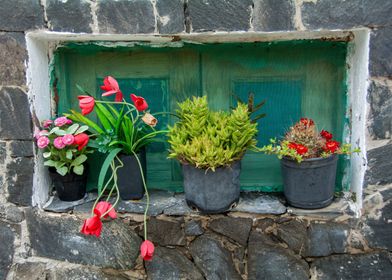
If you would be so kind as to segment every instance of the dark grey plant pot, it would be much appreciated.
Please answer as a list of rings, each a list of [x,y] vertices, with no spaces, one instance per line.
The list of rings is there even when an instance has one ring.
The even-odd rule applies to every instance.
[[[320,158],[306,159],[300,163],[292,159],[284,158],[281,161],[281,165],[284,188],[284,194],[289,204],[297,208],[310,209],[316,209],[325,207],[331,204],[333,199],[335,187],[336,174],[338,157],[337,155],[333,155],[327,158]]]
[[[50,167],[49,170],[50,178],[51,176],[57,195],[61,201],[76,201],[81,199],[85,197],[86,192],[86,188],[88,168],[85,165],[85,170],[82,175],[78,175],[72,172],[67,174],[63,176],[57,173],[55,168]]]
[[[118,177],[117,182],[120,196],[122,200],[137,200],[141,199],[144,195],[144,187],[140,170],[138,163],[134,155],[127,155],[121,154],[119,159],[123,162],[124,166],[116,171]],[[145,148],[137,154],[143,169],[144,178],[146,179],[146,155]]]
[[[238,202],[240,193],[240,178],[241,164],[239,160],[228,167],[217,168],[214,172],[210,170],[199,169],[191,165],[183,165],[184,186],[185,198],[187,203],[191,208],[195,208],[202,213],[222,213],[232,208]]]

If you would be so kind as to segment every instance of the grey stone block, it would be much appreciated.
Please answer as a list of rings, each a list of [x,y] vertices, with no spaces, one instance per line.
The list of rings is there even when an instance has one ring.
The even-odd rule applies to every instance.
[[[8,87],[4,87],[0,89],[0,139],[4,139],[27,140],[32,139],[32,130],[31,117],[28,99],[27,96],[21,89]]]
[[[147,273],[149,279],[163,279],[167,280],[184,279],[190,279],[201,280],[205,278],[202,275],[192,262],[176,249],[170,249],[162,247],[157,247],[154,254],[152,261],[145,262],[146,269]]]
[[[0,141],[0,164],[3,164],[6,158],[7,154],[6,146],[6,142],[2,141]]]
[[[227,217],[223,217],[212,220],[208,226],[211,230],[224,235],[232,239],[237,242],[243,246],[246,246],[251,228],[252,228],[252,219],[248,218],[239,218]]]
[[[317,279],[323,280],[336,279],[341,279],[345,280],[350,279],[392,279],[392,266],[390,261],[390,257],[388,253],[381,252],[379,253],[348,255],[336,255],[324,258],[316,259],[312,264],[312,269],[317,275]]]
[[[362,0],[363,10],[364,11],[363,16],[363,25],[368,26],[380,26],[391,25],[392,19],[390,15],[392,14],[392,1],[380,0]]]
[[[235,212],[244,212],[260,214],[282,214],[286,212],[286,208],[279,199],[279,197],[266,194],[259,192],[242,192],[241,195],[240,200],[237,206],[230,211]]]
[[[100,238],[93,236],[87,236],[80,233],[83,221],[74,217],[66,216],[58,216],[46,215],[33,210],[26,211],[26,220],[32,248],[34,251],[34,255],[73,263],[98,266],[104,268],[126,269],[131,270],[134,266],[139,253],[139,249],[141,242],[140,237],[129,228],[127,224],[119,220],[113,220],[104,224]]]
[[[392,183],[392,160],[391,162],[392,154],[392,143],[367,151],[368,168],[365,175],[365,185],[383,185]]]
[[[181,223],[176,221],[169,221],[152,218],[147,222],[148,235],[150,240],[162,246],[172,246],[170,245],[185,246],[186,244],[186,240],[184,231],[181,226]],[[139,234],[143,235],[143,228]]]
[[[156,6],[159,16],[157,20],[158,24],[158,29],[159,33],[164,34],[168,34],[179,33],[185,31],[185,26],[184,5],[183,0],[156,0]]]
[[[198,236],[203,234],[204,233],[204,229],[202,228],[201,221],[191,220],[185,224],[185,234],[188,236]]]
[[[34,155],[33,152],[33,141],[29,140],[23,141],[15,140],[11,142],[10,143],[10,156],[13,157],[31,157]]]
[[[307,225],[305,221],[299,220],[294,220],[294,219],[287,222],[278,225],[277,230],[277,236],[286,243],[289,247],[291,249],[297,254],[302,255],[306,255],[307,245]]]
[[[16,207],[11,204],[10,205],[2,204],[4,205],[0,205],[0,218],[3,219],[4,219],[12,223],[18,223],[24,220],[24,213],[17,207]]]
[[[33,158],[18,157],[14,159],[7,164],[6,171],[6,177],[8,188],[8,201],[18,205],[27,206],[31,205],[32,199],[33,175],[34,167],[34,163]]]
[[[255,31],[286,31],[294,29],[294,20],[295,10],[294,1],[280,0],[255,0],[254,3],[253,22],[253,26]]]
[[[390,47],[392,43],[392,27],[388,26],[390,27],[380,28],[372,31],[370,38],[370,53],[369,69],[371,76],[381,76],[392,77],[392,52],[390,51]]]
[[[370,115],[369,113],[370,124],[368,127],[370,133],[374,139],[383,139],[392,137],[392,93],[390,89],[387,85],[381,84],[373,80],[370,84],[368,91],[368,101],[370,104]]]
[[[2,15],[0,18],[0,30],[9,31],[22,31],[34,29],[43,28],[44,26],[44,17],[43,8],[40,4],[40,1],[34,0],[0,0],[0,15]]]
[[[46,12],[50,29],[55,31],[70,32],[83,32],[88,33],[92,31],[91,26],[93,20],[92,17],[90,3],[85,0],[70,0],[66,1],[58,0],[48,0],[47,3]]]
[[[155,18],[152,4],[150,1],[138,0],[120,0],[116,1],[104,0],[98,0],[98,9],[97,13],[99,30],[102,33],[116,33],[114,34],[122,33],[126,34],[147,33],[153,33],[155,29]]]
[[[249,239],[248,252],[248,280],[271,279],[309,279],[309,268],[307,263],[294,254],[289,250],[283,248],[278,245],[271,244],[263,234],[256,232],[252,232]]]
[[[206,0],[193,0],[188,2],[188,10],[193,29],[193,31],[199,32],[200,31],[247,31],[250,27],[250,23],[252,0],[216,0],[212,1]]]
[[[25,62],[27,58],[26,46],[24,34],[20,33],[9,32],[7,33],[0,33],[0,59],[1,63],[0,70],[0,85],[7,86],[7,85],[18,86],[22,86],[26,84]]]
[[[353,0],[348,0],[344,1],[338,0],[319,0],[312,2],[304,2],[301,9],[303,25],[309,29],[336,29],[351,28],[363,25],[363,7],[361,1]]]
[[[230,252],[220,244],[220,242],[213,238],[209,236],[204,235],[197,238],[191,243],[190,248],[190,252],[193,258],[196,265],[203,273],[206,279],[216,280],[221,279],[227,279],[238,280],[242,279],[236,270],[235,270],[233,261]]]
[[[1,246],[0,255],[0,279],[5,279],[12,264],[14,252],[14,244],[15,234],[13,230],[10,225],[1,221],[0,222],[0,242]]]

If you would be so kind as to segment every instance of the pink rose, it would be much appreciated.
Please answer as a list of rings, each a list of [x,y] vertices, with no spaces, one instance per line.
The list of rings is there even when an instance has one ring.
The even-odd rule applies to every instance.
[[[67,124],[69,124],[69,122],[70,120],[65,117],[60,117],[56,119],[55,118],[54,124],[59,127],[63,126]]]
[[[38,141],[38,137],[39,138],[42,136],[47,136],[49,132],[46,130],[39,131],[38,129],[37,129],[34,134],[34,136]]]
[[[46,120],[44,121],[43,122],[43,127],[45,128],[47,128],[54,123],[53,122],[52,120]]]
[[[62,137],[62,142],[66,145],[72,145],[74,142],[74,136],[71,134],[67,134]]]
[[[54,139],[54,143],[53,143],[56,148],[58,149],[62,149],[66,146],[65,145],[62,140],[62,137],[58,137]]]
[[[37,146],[41,149],[42,149],[48,146],[48,145],[50,141],[48,137],[44,136],[40,136],[37,140]]]
[[[68,125],[73,123],[73,121],[69,119],[67,119],[67,123],[65,124],[69,124]]]

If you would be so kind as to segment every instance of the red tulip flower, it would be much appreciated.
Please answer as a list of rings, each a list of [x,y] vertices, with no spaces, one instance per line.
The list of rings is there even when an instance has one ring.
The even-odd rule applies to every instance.
[[[116,219],[117,217],[116,211],[115,210],[109,202],[104,201],[100,201],[96,206],[95,209],[99,211],[101,214],[101,215],[108,211],[111,207],[112,209],[102,218],[107,218],[108,216],[113,219]]]
[[[80,95],[82,96],[78,96],[79,102],[79,107],[81,108],[83,116],[84,115],[86,115],[92,112],[94,108],[95,104],[95,101],[93,97],[85,95]]]
[[[100,217],[101,213],[98,210],[94,209],[94,216],[85,220],[81,230],[81,234],[82,233],[86,235],[94,235],[98,237],[100,236],[102,228],[102,223]]]
[[[117,102],[121,102],[123,98],[123,95],[119,87],[118,83],[113,77],[109,76],[108,76],[106,78],[105,76],[103,83],[105,84],[100,88],[105,91],[102,95],[103,96],[109,96],[115,94],[115,101]]]
[[[81,133],[74,136],[74,140],[73,145],[79,146],[78,147],[79,152],[81,150],[87,145],[89,141],[89,137],[88,135],[84,133]]]
[[[299,144],[297,144],[295,150],[296,148],[296,150],[299,155],[303,155],[307,153],[308,152],[308,148],[306,146]]]
[[[328,141],[332,139],[333,135],[329,132],[325,130],[322,130],[320,133],[321,136]]]
[[[300,122],[307,127],[314,125],[314,121],[312,119],[308,118],[302,118],[301,117]]]
[[[152,260],[153,254],[155,249],[154,245],[151,241],[147,240],[145,240],[141,245],[140,249],[143,260],[149,261]]]
[[[327,142],[323,148],[325,152],[329,152],[332,153],[336,152],[339,148],[340,147],[340,143],[336,141],[330,140],[332,141],[327,141]]]
[[[137,96],[135,94],[131,94],[131,98],[135,106],[138,111],[143,111],[147,109],[148,108],[148,104],[147,103],[143,97]]]

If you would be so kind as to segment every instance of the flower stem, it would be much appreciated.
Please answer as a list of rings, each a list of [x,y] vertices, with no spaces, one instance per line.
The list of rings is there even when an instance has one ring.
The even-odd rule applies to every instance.
[[[149,202],[150,200],[149,195],[146,184],[142,167],[139,159],[137,155],[134,151],[132,151],[138,163],[141,174],[143,184],[146,196],[147,203],[146,208],[144,212],[144,218],[143,216],[144,222],[144,240],[147,240],[147,222],[146,220],[147,214],[149,207]]]
[[[114,188],[116,189],[116,191],[117,195],[116,200],[112,205],[112,207],[108,209],[105,213],[101,215],[103,217],[111,211],[116,206],[118,202],[120,197],[119,195],[119,191],[117,183],[117,169],[122,168],[124,165],[120,158],[116,156],[117,161],[118,159],[119,165],[114,168],[116,169],[112,169],[113,175],[114,173],[114,179],[113,177],[114,183],[114,187],[110,192],[106,201],[109,201],[110,198]]]

